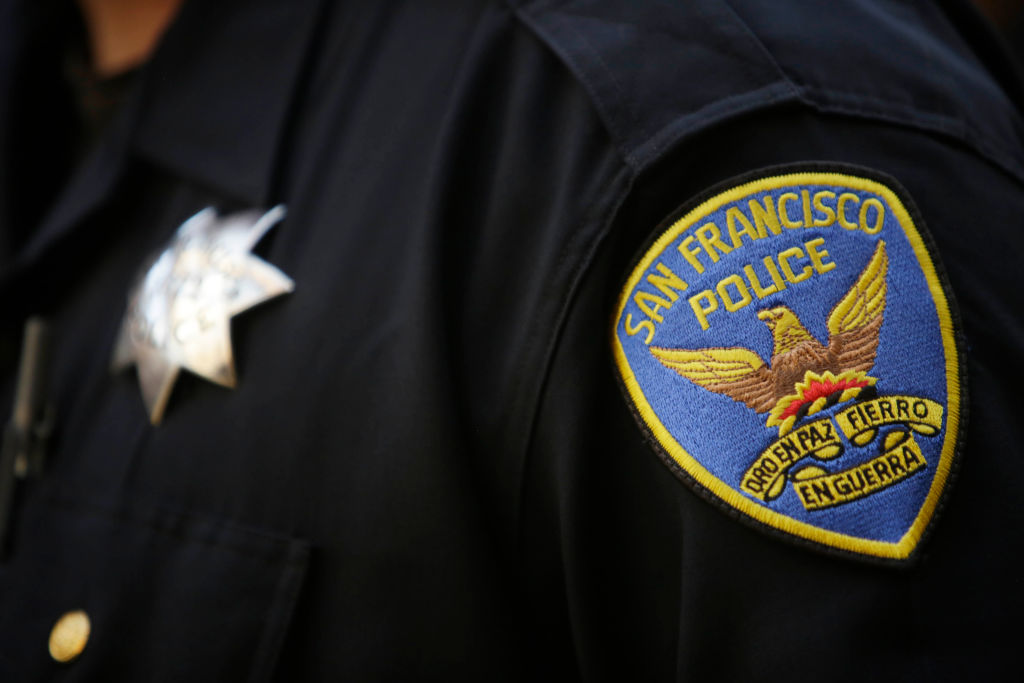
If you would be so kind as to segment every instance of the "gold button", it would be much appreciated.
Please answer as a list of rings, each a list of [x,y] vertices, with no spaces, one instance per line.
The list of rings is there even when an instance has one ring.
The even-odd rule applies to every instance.
[[[51,632],[49,640],[49,651],[52,658],[58,662],[65,663],[75,659],[84,649],[88,641],[91,629],[89,617],[84,610],[75,610],[66,613],[58,619]]]

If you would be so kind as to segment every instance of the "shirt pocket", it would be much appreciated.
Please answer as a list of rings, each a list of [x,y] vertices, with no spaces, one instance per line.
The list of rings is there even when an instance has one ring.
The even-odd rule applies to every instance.
[[[27,508],[12,555],[0,567],[0,681],[58,680],[63,681],[265,681],[271,676],[308,563],[309,542],[163,510],[144,513],[98,509],[70,503]],[[62,615],[79,609],[88,616],[89,636],[79,656],[59,664],[48,652],[51,632]]]

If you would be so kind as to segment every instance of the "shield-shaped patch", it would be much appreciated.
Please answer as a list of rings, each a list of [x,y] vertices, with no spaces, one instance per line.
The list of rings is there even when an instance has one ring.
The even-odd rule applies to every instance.
[[[806,164],[766,169],[724,184],[684,207],[658,230],[652,244],[642,253],[621,292],[614,321],[613,350],[623,387],[638,419],[673,470],[701,494],[724,503],[751,522],[821,548],[866,557],[903,561],[912,556],[929,526],[952,475],[966,408],[962,353],[953,301],[929,235],[909,198],[895,180],[866,169],[833,164]]]

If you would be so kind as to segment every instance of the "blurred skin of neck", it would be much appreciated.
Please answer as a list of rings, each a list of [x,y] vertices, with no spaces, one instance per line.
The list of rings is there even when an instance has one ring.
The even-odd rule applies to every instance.
[[[183,0],[77,0],[88,32],[93,69],[98,76],[104,78],[112,77],[128,71],[146,62],[155,49],[163,33],[173,19]]]

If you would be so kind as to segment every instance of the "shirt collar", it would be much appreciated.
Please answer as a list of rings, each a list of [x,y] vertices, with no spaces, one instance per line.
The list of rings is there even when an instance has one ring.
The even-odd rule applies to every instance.
[[[321,0],[262,0],[186,3],[150,62],[139,75],[139,84],[95,148],[77,168],[38,227],[10,264],[0,269],[0,299],[5,299],[50,253],[83,225],[83,218],[110,200],[125,172],[128,158],[137,156],[245,205],[266,206],[278,200],[274,187],[283,137],[320,14]]]
[[[142,102],[132,144],[133,152],[165,168],[257,207],[273,202],[275,171],[291,107],[311,45],[321,0],[249,0],[245,2],[188,2],[167,33],[148,68],[142,85]]]

